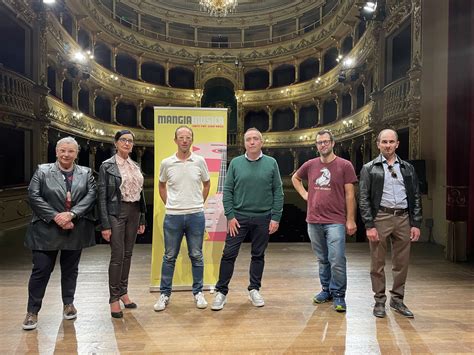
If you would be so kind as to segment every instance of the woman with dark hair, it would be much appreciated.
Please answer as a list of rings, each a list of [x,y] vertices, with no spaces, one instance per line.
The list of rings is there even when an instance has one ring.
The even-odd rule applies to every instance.
[[[56,147],[57,162],[39,165],[31,180],[28,189],[28,196],[32,213],[32,219],[26,233],[25,246],[32,250],[33,267],[28,286],[28,299],[27,314],[22,326],[24,330],[31,330],[37,328],[38,313],[41,308],[47,285],[58,255],[60,252],[61,282],[62,300],[64,305],[63,310],[63,317],[68,320],[77,318],[77,310],[73,304],[78,274],[78,267],[81,255],[82,249],[95,245],[94,220],[93,209],[96,199],[96,185],[90,168],[81,166],[75,164],[79,148],[77,141],[71,137],[65,137],[58,141]]]
[[[134,142],[134,134],[128,130],[120,130],[115,135],[116,154],[103,162],[99,170],[98,187],[98,201],[101,224],[101,233],[103,238],[111,244],[111,258],[109,268],[109,288],[110,296],[109,301],[112,318],[123,318],[123,313],[120,306],[120,299],[123,303],[125,308],[137,308],[136,303],[132,302],[128,295],[128,280],[132,254],[137,234],[145,233],[145,216],[146,208],[143,189],[144,178],[138,165],[129,156],[132,151]]]

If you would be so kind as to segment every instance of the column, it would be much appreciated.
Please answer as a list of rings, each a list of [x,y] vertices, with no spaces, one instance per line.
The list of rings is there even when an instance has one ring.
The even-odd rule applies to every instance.
[[[357,91],[355,86],[351,85],[349,89],[349,93],[351,96],[351,114],[356,110],[357,104]]]
[[[298,128],[299,124],[299,108],[297,104],[291,103],[291,108],[294,114],[294,126],[289,130],[294,130]]]
[[[245,29],[243,28],[241,28],[241,47],[245,46],[244,45],[245,39]]]
[[[318,115],[316,119],[316,121],[317,121],[315,126],[317,126],[321,124],[322,114],[322,107],[321,100],[318,98],[314,99],[313,97],[313,101],[315,101],[315,104],[318,110]]]
[[[111,122],[115,124],[119,124],[117,120],[116,113],[116,108],[118,104],[120,99],[121,99],[122,95],[115,95],[111,101]]]
[[[170,86],[169,81],[169,77],[170,65],[169,60],[166,60],[165,65],[165,85],[169,87]]]
[[[56,83],[56,95],[58,98],[58,99],[62,100],[63,83],[65,79],[65,75],[67,70],[68,69],[59,67],[56,73],[56,79],[55,77]]]
[[[98,89],[92,89],[94,90],[90,90],[89,97],[89,110],[90,116],[95,116],[95,101],[98,95],[97,96]]]
[[[146,100],[144,99],[140,99],[137,105],[137,117],[136,115],[137,126],[141,128],[145,128],[142,123],[142,113]]]
[[[97,151],[97,146],[90,145],[89,148],[89,168],[93,171],[97,171],[95,168],[95,162]]]
[[[142,25],[141,27],[142,17],[141,19],[142,14],[138,12],[137,15],[137,30],[140,31],[141,31]]]
[[[297,153],[299,153],[294,149],[290,149],[291,154],[292,152],[293,158],[293,170],[292,174],[298,170],[299,164],[299,157]]]
[[[319,75],[317,76],[320,76],[324,74],[324,55],[321,51],[319,59]]]
[[[298,83],[299,81],[299,65],[300,63],[297,58],[294,58],[294,64],[295,78],[294,83]]]
[[[336,93],[335,95],[335,99],[337,108],[337,111],[336,120],[340,119],[342,116],[342,95],[340,93]]]
[[[243,142],[244,131],[244,127],[245,109],[241,101],[241,99],[238,99],[237,104],[237,111],[238,109],[237,116],[237,132],[236,144],[240,149],[238,150],[242,152]]]
[[[72,105],[73,109],[78,110],[78,100],[79,92],[81,87],[80,86],[81,80],[74,79],[72,83]]]
[[[268,66],[269,78],[269,84],[267,88],[271,88],[273,85],[273,72],[272,74],[273,69],[272,62],[269,62]]]
[[[295,22],[295,33],[298,37],[299,33],[300,21],[299,17],[296,17]]]
[[[169,40],[169,24],[170,24],[169,22],[165,22],[165,39],[168,40]]]
[[[141,81],[142,79],[142,68],[143,58],[141,54],[137,59],[136,63],[137,67],[137,79]]]
[[[272,42],[273,40],[273,24],[270,24],[269,27],[269,42]]]
[[[273,120],[273,108],[268,105],[267,104],[266,109],[268,115],[269,123],[268,128],[266,132],[268,132],[272,130]]]
[[[198,28],[196,27],[194,27],[194,45],[197,46],[198,46]]]
[[[116,70],[116,58],[118,51],[118,50],[117,46],[114,46],[111,50],[111,64],[111,70],[115,72]]]

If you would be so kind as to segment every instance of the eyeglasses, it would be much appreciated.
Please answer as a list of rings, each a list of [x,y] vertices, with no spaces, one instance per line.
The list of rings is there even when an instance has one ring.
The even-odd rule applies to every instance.
[[[397,174],[392,165],[388,165],[388,169],[392,177],[393,178],[397,178]]]
[[[318,141],[315,143],[319,146],[325,145],[329,145],[331,142],[331,140],[326,140],[322,141]]]
[[[135,144],[133,143],[135,142],[131,139],[124,138],[120,138],[117,140],[125,144],[126,143],[130,144],[131,145]]]

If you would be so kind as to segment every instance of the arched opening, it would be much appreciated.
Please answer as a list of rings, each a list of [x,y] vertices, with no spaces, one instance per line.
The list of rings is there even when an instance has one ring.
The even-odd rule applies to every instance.
[[[111,122],[111,100],[105,97],[97,96],[95,102],[95,117],[103,121],[107,122]]]
[[[259,131],[264,132],[268,130],[269,126],[269,119],[267,111],[263,110],[259,111],[248,111],[245,116],[244,121],[244,131],[245,131],[250,128],[254,127],[258,129]]]
[[[261,90],[266,89],[269,85],[269,72],[266,70],[257,68],[249,71],[245,73],[245,80],[244,78],[245,86],[245,90]]]
[[[116,68],[117,72],[125,76],[126,77],[133,79],[137,79],[137,64],[136,59],[129,55],[124,53],[119,53],[116,57]]]
[[[347,36],[343,41],[341,47],[341,54],[346,55],[352,50],[353,46],[353,41],[352,36]]]
[[[344,117],[350,115],[352,107],[351,108],[352,102],[351,95],[348,93],[346,93],[342,95],[342,117]]]
[[[322,124],[325,125],[335,121],[337,117],[337,104],[335,100],[333,99],[327,99],[323,104],[323,111]]]
[[[314,58],[308,58],[300,64],[299,69],[299,80],[302,82],[315,78],[319,75],[319,60]]]
[[[294,83],[295,79],[295,70],[294,66],[287,64],[283,64],[278,67],[274,70],[272,74],[273,76],[273,87],[277,87],[286,86]]]
[[[365,89],[363,85],[362,84],[359,84],[358,88],[357,86],[357,91],[356,108],[358,109],[364,106],[365,102]]]
[[[316,126],[318,123],[318,109],[315,105],[311,105],[309,106],[305,106],[300,109],[299,114],[299,127],[297,128],[310,128]]]
[[[157,63],[147,62],[142,64],[141,71],[142,80],[151,83],[158,85],[165,85],[165,71],[164,67]]]
[[[286,131],[292,129],[294,126],[295,120],[294,111],[290,108],[286,108],[284,109],[280,109],[276,110],[273,114],[273,118],[272,131]]]
[[[141,122],[143,127],[147,129],[154,129],[154,110],[152,106],[146,106],[142,109],[141,116]]]
[[[97,42],[95,46],[94,53],[94,60],[101,65],[108,69],[111,69],[111,51],[109,47],[103,43],[101,42]]]
[[[79,111],[84,112],[82,113],[88,114],[90,113],[89,102],[89,90],[86,88],[81,88],[78,95],[78,107]]]
[[[117,104],[116,109],[116,118],[117,122],[124,125],[133,127],[137,125],[136,119],[137,117],[137,111],[135,105],[121,102]]]
[[[194,72],[188,68],[180,67],[176,67],[169,70],[169,82],[170,86],[175,88],[190,89],[194,89]]]
[[[328,50],[324,55],[324,67],[323,72],[325,73],[329,71],[333,68],[337,66],[338,62],[337,63],[337,58],[339,54],[337,48],[333,47]]]
[[[218,78],[214,78],[207,81],[204,87],[204,93],[201,102],[201,107],[220,107],[228,109],[228,120],[227,129],[229,133],[233,133],[237,132],[237,102],[235,97],[234,86],[230,80],[219,77]]]

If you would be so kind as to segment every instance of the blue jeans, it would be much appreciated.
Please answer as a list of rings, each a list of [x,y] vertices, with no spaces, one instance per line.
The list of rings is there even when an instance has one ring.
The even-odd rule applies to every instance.
[[[202,250],[205,222],[204,212],[181,215],[166,215],[164,221],[164,234],[165,250],[163,259],[161,275],[160,292],[168,296],[172,293],[172,283],[176,259],[178,255],[183,237],[185,235],[188,248],[188,253],[192,266],[193,283],[192,288],[193,294],[201,293],[203,286],[203,276],[204,266]]]
[[[312,224],[308,223],[308,232],[312,248],[314,253],[318,259],[319,265],[319,274],[320,280],[323,290],[328,291],[335,297],[345,297],[347,282],[346,266],[345,247],[345,224]]]

